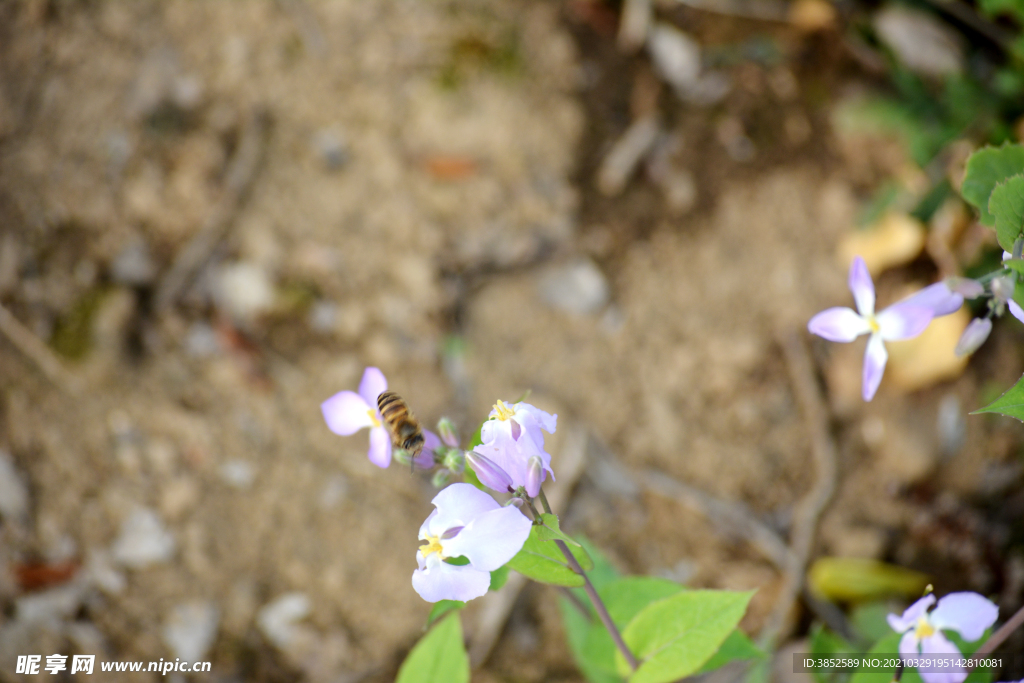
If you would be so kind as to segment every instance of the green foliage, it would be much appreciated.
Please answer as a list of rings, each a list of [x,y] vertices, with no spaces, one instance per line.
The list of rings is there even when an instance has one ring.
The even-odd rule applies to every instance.
[[[440,619],[451,612],[460,610],[465,607],[466,602],[451,600],[440,600],[434,604],[428,616],[426,627],[428,628]]]
[[[753,592],[701,591],[683,591],[672,596],[649,604],[632,619],[622,634],[626,644],[642,663],[629,679],[631,683],[667,683],[691,674],[700,669],[720,647],[742,618]],[[617,669],[624,675],[628,674],[630,667],[618,651],[616,655]]]
[[[995,218],[995,227],[998,241],[1005,251],[1012,251],[1015,240],[1019,237],[1024,226],[1024,175],[1018,174],[1009,178],[995,186],[989,198],[989,211]]]
[[[607,671],[591,662],[584,654],[584,648],[589,632],[594,626],[596,618],[592,608],[589,608],[590,616],[586,616],[567,598],[559,598],[559,605],[562,615],[568,644],[578,667],[586,679],[592,683],[621,683],[622,678],[615,673]],[[593,560],[594,568],[588,574],[592,584],[599,593],[608,585],[619,578],[619,574],[598,549],[585,538],[580,538],[580,542]],[[570,589],[583,605],[589,605],[589,601],[582,588]]]
[[[561,540],[572,546],[583,547],[577,542],[562,532],[560,530],[558,517],[554,514],[546,513],[541,515],[541,522],[537,531],[537,535],[540,540],[547,541]]]
[[[868,642],[874,642],[890,633],[891,629],[887,621],[887,614],[898,611],[886,602],[870,602],[858,606],[852,610],[849,619],[851,624],[859,636]]]
[[[756,660],[766,661],[769,657],[766,653],[754,644],[746,634],[737,629],[730,633],[714,655],[702,666],[698,673],[701,674],[713,671],[725,665],[735,661]]]
[[[829,630],[818,622],[811,627],[809,638],[810,652],[814,655],[824,657],[830,657],[834,655],[856,652],[856,648],[843,638]],[[812,675],[817,683],[843,683],[851,678],[849,673],[828,671],[817,668],[812,671]]]
[[[399,669],[396,683],[435,683],[440,680],[449,683],[469,683],[470,677],[469,659],[464,645],[461,626],[458,614],[454,613],[446,617],[435,626],[417,643]]]
[[[995,226],[995,217],[990,211],[989,203],[991,194],[997,185],[1024,171],[1024,148],[1020,145],[1004,145],[1000,147],[987,147],[977,151],[971,155],[966,164],[966,173],[960,189],[962,197],[980,211],[980,222],[988,226]]]
[[[869,650],[868,655],[892,655],[899,652],[899,644],[902,634],[891,632],[882,638]],[[893,676],[893,671],[881,671],[859,670],[850,678],[850,683],[891,683]],[[953,631],[944,630],[942,633],[959,648],[962,654],[967,655],[972,654],[983,641],[987,640],[988,632],[979,640],[972,644],[964,641]],[[986,668],[978,668],[971,672],[964,683],[989,683],[991,679],[991,670]],[[902,683],[923,683],[922,678],[914,667],[904,669],[901,680]]]
[[[996,400],[988,405],[973,412],[970,414],[991,413],[997,413],[1024,421],[1024,376],[1017,383]]]
[[[859,558],[824,557],[815,561],[807,575],[812,592],[831,601],[866,601],[894,595],[909,596],[919,595],[928,582],[928,577],[922,573],[878,561]]]
[[[584,586],[584,578],[573,570],[557,544],[552,541],[542,540],[541,535],[547,532],[543,526],[535,525],[523,547],[519,552],[508,564],[510,568],[529,578],[539,582],[568,587]],[[593,567],[593,562],[582,546],[568,546],[573,555],[585,572]]]
[[[490,573],[490,580],[489,591],[496,591],[503,587],[507,581],[510,570],[507,564],[491,572]]]

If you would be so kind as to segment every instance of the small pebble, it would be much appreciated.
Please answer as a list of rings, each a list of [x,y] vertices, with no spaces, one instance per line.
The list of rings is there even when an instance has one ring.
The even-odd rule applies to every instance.
[[[267,639],[276,647],[282,650],[286,650],[295,637],[297,631],[295,624],[306,617],[311,611],[310,599],[305,594],[298,592],[291,592],[283,595],[261,608],[257,616],[257,623],[260,630]]]
[[[249,321],[270,309],[274,303],[275,293],[269,274],[262,268],[250,263],[236,262],[223,265],[218,269],[214,277],[214,297],[219,306],[238,321]]]
[[[191,357],[204,358],[212,356],[221,351],[221,343],[215,330],[207,322],[197,321],[190,326],[186,334],[184,344],[185,352]]]
[[[230,486],[241,490],[248,489],[254,482],[256,475],[256,469],[252,464],[244,460],[234,459],[223,463],[220,468],[220,473],[222,480]]]
[[[218,610],[214,604],[208,601],[192,601],[175,606],[164,624],[163,635],[164,642],[171,650],[175,657],[191,662],[202,660],[209,651],[216,638],[219,620]]]
[[[18,621],[32,623],[60,621],[71,617],[78,611],[83,599],[83,587],[76,583],[69,583],[59,587],[21,597],[15,601],[15,610]]]
[[[166,529],[157,513],[147,508],[136,508],[122,524],[121,531],[112,548],[112,554],[115,561],[129,568],[140,568],[170,560],[174,553],[175,547],[174,537]]]
[[[29,494],[27,486],[11,455],[6,450],[0,450],[0,514],[7,520],[21,520],[28,514]]]
[[[962,39],[954,30],[931,13],[902,6],[890,5],[876,14],[872,23],[880,39],[908,69],[926,77],[939,78],[960,73],[964,67]]]
[[[111,277],[116,283],[132,286],[144,286],[152,283],[156,275],[157,269],[150,255],[148,246],[144,240],[136,239],[129,242],[117,255],[111,265]]]
[[[312,147],[324,165],[326,169],[333,172],[340,170],[348,164],[350,156],[348,147],[343,139],[333,131],[327,130],[319,130],[312,137]]]
[[[582,258],[552,270],[542,277],[538,286],[542,299],[553,308],[576,314],[587,314],[597,312],[609,301],[610,289],[606,279],[600,269],[589,259]]]

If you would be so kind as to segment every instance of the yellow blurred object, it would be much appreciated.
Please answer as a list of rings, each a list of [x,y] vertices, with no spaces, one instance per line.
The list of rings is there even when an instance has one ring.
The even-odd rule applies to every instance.
[[[869,228],[849,233],[840,243],[837,251],[842,268],[848,268],[854,257],[860,255],[873,276],[888,268],[912,262],[922,251],[926,241],[926,231],[924,225],[907,214],[892,212],[888,212]]]
[[[939,382],[956,378],[965,370],[969,357],[956,357],[954,350],[971,317],[966,309],[962,308],[952,314],[934,319],[924,333],[910,340],[885,343],[890,356],[884,373],[890,385],[905,391],[911,391],[931,386]]]
[[[832,4],[826,0],[796,0],[790,6],[788,16],[789,22],[801,31],[811,32],[829,29],[835,25],[836,11]]]
[[[813,593],[831,601],[855,602],[872,600],[893,596],[912,598],[920,597],[929,580],[928,576],[916,571],[870,559],[825,557],[814,562],[808,573],[809,586]]]

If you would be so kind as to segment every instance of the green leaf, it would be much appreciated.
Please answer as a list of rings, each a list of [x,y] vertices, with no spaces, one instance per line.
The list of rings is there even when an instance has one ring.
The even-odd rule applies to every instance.
[[[872,671],[863,669],[855,672],[851,678],[849,683],[890,683],[893,679],[894,671]],[[899,641],[903,635],[896,633],[891,633],[880,640],[869,650],[868,655],[886,654],[891,655],[899,652]],[[920,676],[914,667],[904,669],[901,679],[901,683],[922,683]]]
[[[990,413],[997,413],[1024,421],[1024,376],[1018,382],[1000,397],[990,404],[971,413],[971,414]]]
[[[545,541],[561,540],[573,546],[582,547],[580,543],[577,542],[567,535],[560,531],[559,520],[557,516],[553,514],[545,513],[541,515],[541,524],[538,530],[538,538]]]
[[[629,679],[630,683],[667,683],[694,673],[716,652],[743,616],[753,592],[700,590],[682,592],[648,605],[629,623],[622,635],[626,644],[642,663]],[[617,667],[621,674],[629,671],[628,665],[620,653],[616,653]]]
[[[509,565],[505,565],[495,570],[490,572],[490,582],[489,591],[496,591],[501,589],[507,581],[510,570]]]
[[[541,540],[538,536],[543,527],[534,525],[523,547],[519,552],[508,564],[510,568],[538,582],[569,587],[584,586],[584,578],[573,570],[558,545],[552,542]],[[570,550],[585,571],[594,565],[583,548],[570,547]]]
[[[834,655],[855,652],[857,648],[848,643],[845,639],[826,628],[820,623],[815,623],[811,628],[809,638],[810,652],[814,655],[824,657],[830,657]],[[812,676],[817,683],[839,683],[850,679],[850,674],[845,672],[826,671],[815,667],[811,672]]]
[[[755,645],[746,634],[739,630],[734,630],[726,638],[718,650],[701,668],[698,673],[702,674],[715,670],[732,662],[753,659],[767,659],[767,654]]]
[[[995,227],[998,241],[1005,250],[1012,252],[1014,243],[1024,227],[1024,175],[1014,175],[996,186],[991,193],[989,201],[989,211],[995,218]]]
[[[980,222],[988,226],[995,226],[995,218],[989,211],[990,196],[997,184],[1024,171],[1024,146],[1007,144],[1000,147],[987,147],[977,151],[971,155],[966,164],[966,173],[960,191],[965,200],[977,208],[981,212]]]
[[[428,616],[426,628],[428,628],[441,618],[451,612],[463,609],[466,603],[461,601],[447,600],[441,600],[434,604]]]
[[[1003,266],[1012,270],[1019,273],[1024,273],[1024,259],[1008,259],[1002,262]]]
[[[591,620],[586,617],[565,597],[559,599],[559,605],[565,628],[567,641],[577,666],[586,679],[592,683],[621,683],[623,679],[613,672],[608,671],[590,660],[584,650],[585,641],[591,629],[595,627]]]
[[[856,632],[867,642],[874,642],[879,639],[886,636],[891,632],[891,628],[888,624],[887,617],[888,613],[900,612],[887,602],[872,602],[860,605],[854,608],[850,615],[850,622]],[[854,652],[855,648],[851,646],[846,648],[843,652]]]
[[[414,647],[399,670],[396,683],[434,683],[439,680],[451,683],[469,683],[470,677],[469,659],[465,649],[459,617],[457,612],[446,617],[426,634]]]
[[[928,576],[922,573],[871,559],[855,558],[822,557],[813,563],[808,573],[808,582],[813,593],[831,601],[853,601],[872,600],[892,595],[910,596],[919,595],[928,582]]]
[[[598,592],[604,603],[612,620],[621,631],[638,613],[651,603],[674,595],[683,590],[682,586],[669,580],[653,577],[627,577],[609,584]],[[587,659],[609,672],[615,672],[617,668],[615,658],[616,647],[609,633],[599,621],[595,619],[586,637],[583,651]]]

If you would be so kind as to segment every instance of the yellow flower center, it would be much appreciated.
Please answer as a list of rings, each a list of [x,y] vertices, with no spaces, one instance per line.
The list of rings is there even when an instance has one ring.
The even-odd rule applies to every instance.
[[[936,631],[934,627],[928,622],[926,618],[922,616],[918,620],[915,628],[916,636],[920,639],[926,638],[934,635]]]
[[[367,411],[367,412],[371,420],[373,427],[381,427],[381,422],[377,418],[375,410],[371,409]]]
[[[419,549],[425,558],[433,553],[437,553],[444,560],[443,549],[440,542],[440,537],[428,535],[425,540],[427,544],[422,546]]]
[[[501,421],[505,421],[513,417],[514,413],[514,409],[505,405],[502,400],[498,400],[494,407],[497,412],[497,418]]]
[[[876,334],[880,332],[880,326],[876,319],[874,315],[867,317],[867,321],[872,332],[872,333]]]

